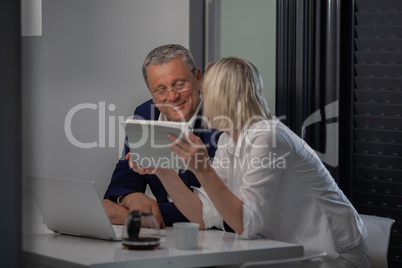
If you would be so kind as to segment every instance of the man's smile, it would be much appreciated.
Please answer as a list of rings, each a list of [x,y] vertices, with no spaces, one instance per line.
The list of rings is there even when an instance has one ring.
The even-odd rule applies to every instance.
[[[181,110],[184,108],[185,104],[185,102],[182,103],[177,105],[172,105],[172,109],[176,111]]]

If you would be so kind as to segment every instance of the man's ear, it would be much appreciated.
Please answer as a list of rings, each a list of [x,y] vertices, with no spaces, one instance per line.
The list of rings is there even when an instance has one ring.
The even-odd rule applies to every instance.
[[[195,71],[196,77],[198,81],[202,81],[202,76],[201,71],[198,67]]]
[[[201,92],[202,80],[202,76],[201,71],[198,67],[195,71],[196,78],[199,84],[198,90],[199,94]]]

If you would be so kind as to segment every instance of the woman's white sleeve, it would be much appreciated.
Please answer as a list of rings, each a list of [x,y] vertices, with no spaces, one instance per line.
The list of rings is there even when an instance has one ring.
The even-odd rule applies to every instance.
[[[194,192],[199,198],[201,200],[203,213],[203,218],[205,226],[205,230],[214,227],[224,230],[223,224],[223,220],[221,216],[213,204],[208,195],[205,191],[203,187],[197,188],[198,187],[193,187]]]
[[[210,199],[208,195],[202,186],[199,188],[193,187],[194,192],[199,198],[201,200],[203,212],[203,218],[206,229],[214,227],[224,230],[223,223],[223,219],[219,213]],[[225,149],[218,146],[215,155],[213,162],[213,166],[215,171],[221,180],[227,185],[227,177],[226,170],[219,168],[219,162],[221,158],[225,155]],[[223,139],[221,135],[219,142],[221,143]]]

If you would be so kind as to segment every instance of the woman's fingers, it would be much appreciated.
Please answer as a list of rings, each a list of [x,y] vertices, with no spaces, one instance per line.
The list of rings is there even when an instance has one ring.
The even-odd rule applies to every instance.
[[[175,135],[169,134],[168,137],[173,142],[172,144],[176,145],[186,150],[190,150],[190,148],[201,148],[205,147],[205,145],[199,137],[192,133],[190,134],[186,134],[187,141],[177,138]]]
[[[169,135],[168,138],[173,141],[169,146],[176,155],[180,157],[188,169],[193,171],[202,168],[202,169],[206,167],[209,161],[208,152],[205,145],[199,137],[193,134],[186,134],[187,141],[177,139],[177,137],[173,135]]]
[[[179,138],[172,134],[169,134],[168,137],[172,142],[170,145],[177,145],[177,146],[185,148],[188,147],[189,144],[185,141],[183,139],[179,139]]]
[[[189,134],[191,135],[186,135],[186,138],[191,142],[198,145],[204,145],[204,144],[200,138],[200,137],[197,136],[193,134]]]

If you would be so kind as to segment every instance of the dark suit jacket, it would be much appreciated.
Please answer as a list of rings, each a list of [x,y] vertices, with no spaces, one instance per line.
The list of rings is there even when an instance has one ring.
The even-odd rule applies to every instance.
[[[134,192],[140,192],[144,193],[147,185],[148,185],[155,196],[162,214],[164,221],[167,226],[171,226],[173,222],[184,221],[188,221],[175,206],[173,203],[168,201],[167,197],[167,193],[162,184],[156,175],[140,175],[129,168],[127,160],[124,160],[124,156],[130,151],[126,142],[124,146],[123,158],[117,163],[107,190],[104,196],[105,199],[109,199],[116,202],[118,197],[121,195]],[[215,154],[218,138],[221,133],[215,130],[205,129],[201,127],[201,120],[197,119],[195,123],[193,133],[201,138],[207,147],[211,160]],[[158,120],[160,112],[150,100],[137,107],[134,113],[134,118],[139,118],[149,120]],[[200,184],[193,173],[187,170],[181,170],[178,175],[191,190],[190,186],[200,187]]]

